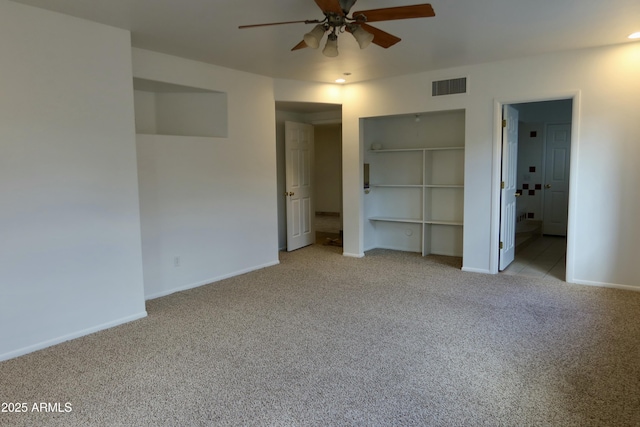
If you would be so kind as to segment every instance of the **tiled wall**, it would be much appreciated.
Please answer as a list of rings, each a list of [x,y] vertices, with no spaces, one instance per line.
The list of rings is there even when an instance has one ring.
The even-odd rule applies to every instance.
[[[521,123],[519,125],[518,163],[518,175],[517,184],[518,190],[521,194],[517,201],[517,208],[518,220],[522,216],[526,219],[532,219],[537,220],[542,218],[543,161],[544,149],[544,124],[540,123]]]
[[[570,123],[572,116],[572,105],[570,100],[560,100],[519,104],[515,105],[519,112],[518,176],[517,186],[522,195],[517,201],[517,216],[523,215],[529,220],[543,220],[544,157],[545,124],[556,123]]]

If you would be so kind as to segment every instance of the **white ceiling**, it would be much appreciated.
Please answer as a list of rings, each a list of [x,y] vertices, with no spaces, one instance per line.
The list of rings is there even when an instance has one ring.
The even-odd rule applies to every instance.
[[[238,25],[324,18],[314,0],[13,0],[19,3],[31,5],[130,30],[133,46],[175,55],[271,77],[320,82],[331,82],[347,73],[348,83],[450,67],[532,55],[547,52],[631,42],[626,36],[640,30],[640,0],[434,0],[430,2],[436,13],[436,17],[375,23],[376,27],[402,38],[401,42],[387,50],[373,45],[361,51],[350,34],[342,34],[338,40],[340,55],[335,58],[325,58],[320,50],[306,49],[290,51],[313,26],[304,23],[244,29],[238,29]],[[419,0],[358,0],[352,11],[416,4],[426,2]]]

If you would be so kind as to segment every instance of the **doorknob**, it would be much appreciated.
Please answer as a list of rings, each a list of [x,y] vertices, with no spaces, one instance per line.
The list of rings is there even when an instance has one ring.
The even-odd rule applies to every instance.
[[[545,189],[547,189],[551,188],[551,184],[546,184],[545,187]]]
[[[296,193],[292,192],[285,192],[285,194],[283,195],[288,196],[292,196]]]
[[[521,196],[521,192],[515,192],[514,195],[515,197],[519,197]]]

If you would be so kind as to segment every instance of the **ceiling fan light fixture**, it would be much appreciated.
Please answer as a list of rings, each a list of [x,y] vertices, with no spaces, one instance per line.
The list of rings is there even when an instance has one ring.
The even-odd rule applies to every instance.
[[[304,40],[307,46],[314,49],[318,48],[326,30],[322,24],[318,24],[309,32],[304,35]]]
[[[346,31],[351,33],[359,44],[360,50],[372,43],[386,49],[401,41],[402,39],[368,24],[374,22],[434,17],[435,13],[431,4],[419,4],[403,6],[397,6],[354,12],[350,10],[357,0],[314,0],[324,15],[324,20],[313,19],[245,25],[239,25],[239,29],[298,23],[315,24],[314,28],[303,36],[303,40],[294,46],[290,51],[296,51],[307,47],[317,49],[321,43],[325,33],[328,33],[328,39],[322,53],[328,57],[338,57],[337,39],[338,35]]]
[[[364,49],[374,40],[374,35],[365,30],[359,25],[351,25],[349,29],[352,34],[358,43],[360,48],[360,49]]]
[[[330,33],[328,37],[325,47],[322,52],[325,56],[330,57],[334,57],[338,56],[337,40],[338,36],[334,33]]]

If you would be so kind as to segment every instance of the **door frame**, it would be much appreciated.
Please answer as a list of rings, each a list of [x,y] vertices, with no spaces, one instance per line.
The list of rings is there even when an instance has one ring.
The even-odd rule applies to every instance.
[[[545,95],[536,95],[508,98],[494,98],[494,105],[493,122],[494,133],[491,197],[492,201],[490,247],[490,273],[495,274],[499,273],[499,252],[501,177],[502,149],[502,106],[509,104],[563,100],[572,99],[572,107],[571,139],[570,158],[569,199],[568,210],[566,272],[565,282],[575,283],[575,235],[574,231],[577,214],[576,210],[577,202],[578,163],[581,93],[578,89],[575,91],[553,93]]]

